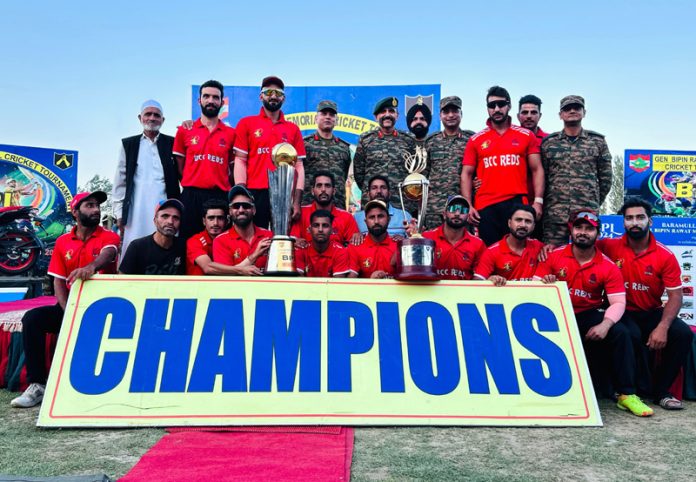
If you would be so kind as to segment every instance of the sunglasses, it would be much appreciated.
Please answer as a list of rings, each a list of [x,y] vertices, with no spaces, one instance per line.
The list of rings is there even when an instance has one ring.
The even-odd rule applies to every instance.
[[[504,100],[495,100],[497,101],[492,101],[487,103],[487,107],[490,109],[498,108],[502,108],[509,105],[510,104],[508,101]]]
[[[284,91],[279,89],[265,89],[261,91],[262,94],[266,96],[270,96],[283,97],[284,95]]]
[[[238,210],[241,209],[245,209],[249,210],[253,208],[254,205],[250,203],[246,202],[236,202],[231,204],[232,209]]]
[[[574,217],[574,221],[572,222],[576,222],[580,220],[584,220],[588,221],[599,224],[599,220],[598,216],[593,213],[589,212],[580,212]]]
[[[447,207],[447,212],[450,213],[457,213],[466,214],[469,212],[469,208],[461,204],[454,204]]]
[[[564,106],[561,110],[564,112],[568,112],[572,110],[579,111],[583,109],[583,106],[579,104],[571,104]]]

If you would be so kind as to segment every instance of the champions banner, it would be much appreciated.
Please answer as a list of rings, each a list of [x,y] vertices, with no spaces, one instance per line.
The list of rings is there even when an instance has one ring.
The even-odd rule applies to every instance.
[[[315,118],[317,105],[322,100],[331,100],[337,103],[339,112],[334,134],[353,145],[357,145],[359,135],[372,129],[378,127],[373,114],[374,107],[378,101],[386,97],[393,96],[397,98],[399,115],[396,128],[407,131],[406,116],[409,107],[419,101],[429,106],[433,114],[431,133],[439,129],[439,120],[440,84],[423,84],[417,85],[365,86],[337,86],[293,87],[285,86],[285,100],[282,110],[287,120],[297,124],[305,137],[316,130]],[[225,123],[234,127],[242,117],[259,114],[262,104],[259,96],[261,90],[260,86],[225,86],[224,104],[220,117]],[[192,119],[197,119],[201,114],[200,106],[198,102],[200,85],[193,85],[192,90]]]
[[[94,426],[351,424],[356,425],[497,425],[598,426],[601,421],[565,284],[511,283],[503,288],[480,282],[444,282],[429,284],[405,284],[390,280],[100,276],[72,287],[38,424],[47,427]]]
[[[625,186],[625,196],[639,196],[651,204],[656,215],[663,214],[684,217],[696,217],[696,151],[626,150],[624,158]]]

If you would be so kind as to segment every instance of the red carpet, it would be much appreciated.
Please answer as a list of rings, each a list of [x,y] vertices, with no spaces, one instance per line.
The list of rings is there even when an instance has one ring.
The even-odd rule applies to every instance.
[[[277,481],[349,481],[353,446],[353,429],[345,427],[226,427],[222,428],[185,428],[169,429],[169,433],[150,449],[121,481],[129,482],[158,480],[175,481]]]

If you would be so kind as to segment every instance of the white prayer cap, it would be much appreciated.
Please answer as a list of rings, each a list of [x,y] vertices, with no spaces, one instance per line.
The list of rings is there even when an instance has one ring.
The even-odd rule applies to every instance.
[[[151,107],[157,108],[163,116],[163,110],[161,104],[155,100],[151,99],[147,100],[142,104],[141,109],[141,114],[146,108]]]

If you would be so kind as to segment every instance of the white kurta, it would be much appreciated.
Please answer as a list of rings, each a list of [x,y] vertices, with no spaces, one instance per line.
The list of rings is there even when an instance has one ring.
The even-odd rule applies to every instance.
[[[121,256],[125,253],[129,243],[135,239],[151,234],[155,230],[153,221],[155,206],[160,201],[166,199],[166,193],[163,169],[157,146],[158,135],[153,142],[143,134],[140,141],[139,152],[133,186],[132,200],[122,243]],[[124,147],[121,145],[118,167],[114,181],[113,196],[114,215],[117,219],[121,218],[126,189],[126,156]]]

